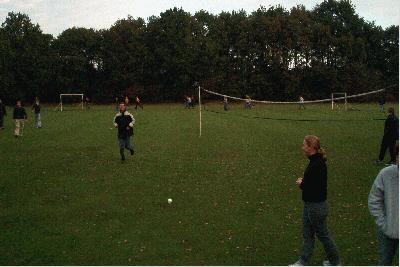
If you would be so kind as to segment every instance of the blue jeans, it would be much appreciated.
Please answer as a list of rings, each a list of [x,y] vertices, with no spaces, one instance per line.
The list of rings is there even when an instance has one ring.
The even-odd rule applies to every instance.
[[[122,159],[125,159],[124,153],[124,149],[133,150],[133,146],[130,142],[130,137],[125,137],[127,138],[118,138],[120,153]]]
[[[305,202],[303,212],[302,218],[303,222],[303,236],[304,240],[303,247],[303,254],[300,259],[304,265],[308,265],[310,262],[315,242],[315,234],[323,245],[326,254],[328,259],[332,265],[337,265],[340,263],[340,259],[338,250],[332,238],[331,237],[327,227],[326,221],[329,211],[327,203],[325,202],[314,203],[310,202]]]
[[[392,239],[386,236],[382,231],[378,229],[378,246],[379,258],[379,262],[378,264],[382,266],[392,265],[393,260],[396,253],[398,249],[399,243],[399,239]]]

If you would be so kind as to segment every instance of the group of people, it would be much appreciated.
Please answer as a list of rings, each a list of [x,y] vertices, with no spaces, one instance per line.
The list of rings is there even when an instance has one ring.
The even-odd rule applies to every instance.
[[[13,119],[15,123],[14,134],[15,138],[22,137],[23,135],[23,131],[25,123],[25,122],[28,118],[26,111],[22,104],[21,100],[17,100],[13,112]],[[41,109],[40,102],[38,97],[36,97],[34,102],[32,106],[32,110],[34,111],[35,117],[35,127],[39,129],[42,128],[41,115]],[[4,104],[0,98],[0,130],[4,130],[5,129],[4,124],[4,117],[8,115],[7,114],[6,108]]]
[[[130,101],[129,96],[125,95],[127,96],[121,98],[117,97],[115,98],[116,104],[116,111],[120,110],[119,109],[120,104],[122,101],[125,105],[125,106],[127,110],[130,105]],[[135,96],[135,101],[134,99],[135,106],[135,108],[136,110],[139,106],[142,110],[144,108],[143,105],[139,96]]]

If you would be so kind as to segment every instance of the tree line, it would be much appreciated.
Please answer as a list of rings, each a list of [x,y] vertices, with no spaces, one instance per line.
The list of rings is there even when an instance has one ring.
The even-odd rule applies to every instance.
[[[308,100],[329,97],[332,92],[360,93],[398,83],[398,62],[399,28],[396,24],[385,29],[360,17],[351,2],[346,0],[326,0],[309,11],[302,4],[287,10],[281,6],[261,7],[249,14],[242,10],[222,13],[215,15],[203,10],[197,12],[193,15],[181,9],[173,8],[147,19],[129,17],[117,21],[108,29],[98,30],[74,27],[67,29],[56,37],[44,33],[38,24],[34,24],[26,14],[10,12],[0,27],[0,97],[8,103],[18,99],[31,100],[38,95],[42,101],[57,102],[61,93],[83,93],[96,102],[112,102],[116,97],[124,95],[139,95],[146,101],[176,101],[194,93],[196,81],[205,88],[230,95],[241,96],[248,95],[252,98],[274,100],[297,100],[300,94]],[[397,97],[398,86],[387,92],[388,97]]]

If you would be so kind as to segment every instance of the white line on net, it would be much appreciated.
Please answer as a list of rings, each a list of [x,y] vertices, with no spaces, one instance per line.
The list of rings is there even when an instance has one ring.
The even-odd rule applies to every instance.
[[[251,99],[251,102],[269,104],[286,104],[315,103],[327,102],[346,99],[359,97],[363,96],[382,92],[389,88],[396,86],[397,85],[393,85],[377,90],[368,92],[354,95],[346,96],[347,97],[330,98],[317,100],[305,101],[302,102],[298,101],[291,102],[277,101],[273,101],[255,100]],[[205,92],[219,96],[224,97],[231,99],[243,101],[247,101],[249,99],[240,98],[222,94],[202,88]]]

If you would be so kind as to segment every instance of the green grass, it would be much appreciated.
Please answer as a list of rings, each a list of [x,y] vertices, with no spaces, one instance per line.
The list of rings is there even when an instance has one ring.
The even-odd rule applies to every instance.
[[[375,265],[377,261],[376,228],[367,208],[367,200],[370,188],[380,168],[371,163],[376,159],[383,131],[383,123],[384,115],[378,112],[378,105],[357,105],[360,111],[331,111],[329,105],[307,106],[307,110],[299,111],[296,106],[258,106],[253,110],[244,111],[241,106],[235,106],[225,115],[219,106],[212,104],[203,113],[203,136],[199,139],[197,110],[185,110],[182,105],[146,105],[145,109],[133,112],[137,122],[133,141],[136,151],[135,157],[127,156],[127,162],[122,164],[119,159],[116,135],[112,122],[115,112],[113,106],[93,106],[91,110],[55,112],[53,107],[42,108],[43,129],[33,128],[33,114],[29,113],[30,119],[26,124],[24,135],[21,139],[14,139],[12,120],[6,116],[6,128],[0,134],[0,265],[287,265],[297,260],[302,242],[301,212],[302,208],[301,193],[295,184],[295,179],[303,174],[307,161],[301,150],[303,137],[308,134],[319,135],[328,155],[328,200],[330,204],[329,227],[340,250],[343,265]],[[312,263],[320,266],[324,255],[322,247],[318,241]],[[167,205],[167,198],[173,198],[173,204]],[[298,121],[311,118],[316,121]]]

